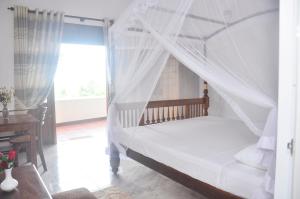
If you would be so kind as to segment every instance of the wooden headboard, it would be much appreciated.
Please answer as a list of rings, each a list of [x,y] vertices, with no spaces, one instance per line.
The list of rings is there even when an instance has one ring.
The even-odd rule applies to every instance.
[[[149,101],[145,109],[141,103],[129,103],[117,104],[119,119],[123,127],[127,128],[128,127],[136,126],[137,117],[140,117],[141,113],[142,116],[139,122],[139,126],[159,123],[174,120],[180,120],[184,119],[204,116],[208,116],[209,100],[208,91],[207,87],[207,83],[205,82],[204,94],[202,98],[184,99],[173,100],[169,100]]]

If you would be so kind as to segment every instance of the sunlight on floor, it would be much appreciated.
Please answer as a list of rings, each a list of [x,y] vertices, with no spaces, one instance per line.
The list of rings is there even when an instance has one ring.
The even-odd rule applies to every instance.
[[[46,151],[47,159],[47,163],[49,166],[49,172],[42,174],[42,176],[49,188],[51,192],[55,192],[72,189],[79,187],[87,187],[89,190],[94,191],[109,186],[111,182],[111,175],[109,163],[109,156],[105,153],[107,146],[106,126],[106,122],[105,120],[99,121],[73,125],[63,126],[57,128],[58,142],[56,147],[51,147]]]
[[[204,197],[196,193],[144,166],[130,159],[121,156],[121,163],[118,177],[114,176],[111,171],[109,163],[109,157],[106,153],[107,142],[106,129],[106,121],[100,121],[102,122],[82,123],[82,124],[66,126],[57,128],[58,133],[58,142],[56,146],[46,147],[45,152],[46,160],[48,168],[48,172],[43,172],[41,165],[39,163],[39,171],[50,193],[55,193],[81,187],[84,187],[93,192],[111,186],[116,186],[128,193],[134,199],[150,199],[154,198],[159,199],[205,199]]]

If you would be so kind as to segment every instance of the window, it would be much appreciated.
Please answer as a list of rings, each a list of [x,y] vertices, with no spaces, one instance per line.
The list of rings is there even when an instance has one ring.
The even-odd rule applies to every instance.
[[[59,61],[57,70],[55,78],[55,93],[56,99],[70,99],[88,97],[106,97],[106,77],[105,58],[106,54],[105,50],[105,46],[99,45],[71,44],[65,43],[61,44]]]

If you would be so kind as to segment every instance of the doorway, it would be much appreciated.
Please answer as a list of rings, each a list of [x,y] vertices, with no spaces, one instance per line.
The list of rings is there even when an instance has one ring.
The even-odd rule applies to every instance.
[[[65,23],[63,32],[57,69],[54,81],[54,86],[48,98],[48,119],[45,126],[49,129],[48,144],[55,144],[59,132],[56,132],[56,126],[67,126],[82,123],[106,119],[106,47],[104,43],[104,27],[98,24],[94,25],[86,25],[69,23]]]
[[[106,118],[106,72],[105,61],[106,51],[105,46],[101,45],[73,44],[64,43],[61,44],[59,61],[54,83],[55,93],[56,123],[59,125],[94,119]]]

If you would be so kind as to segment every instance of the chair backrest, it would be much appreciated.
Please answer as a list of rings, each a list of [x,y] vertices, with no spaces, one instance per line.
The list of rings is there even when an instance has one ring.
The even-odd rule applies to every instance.
[[[39,104],[38,108],[30,110],[30,111],[27,112],[32,115],[38,119],[39,121],[39,126],[37,134],[39,140],[42,140],[42,128],[45,122],[46,113],[47,111],[47,107],[46,103],[44,103],[40,105]]]
[[[48,108],[47,107],[45,103],[41,105],[40,105],[38,109],[39,115],[39,119],[42,127],[44,125],[45,121],[46,113]]]

